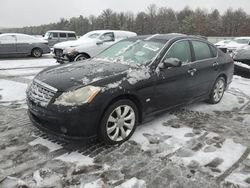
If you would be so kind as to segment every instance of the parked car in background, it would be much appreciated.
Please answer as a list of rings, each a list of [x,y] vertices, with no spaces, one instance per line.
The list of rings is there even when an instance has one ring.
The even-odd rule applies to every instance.
[[[232,58],[227,54],[219,50],[212,44],[202,38],[178,34],[161,34],[155,35],[134,37],[120,41],[91,59],[74,63],[48,68],[39,73],[34,79],[27,91],[27,100],[29,117],[34,124],[41,129],[62,138],[79,139],[92,139],[97,138],[109,144],[119,144],[129,139],[135,130],[136,126],[143,121],[146,117],[168,109],[192,102],[205,100],[212,104],[219,103],[223,96],[225,90],[232,81],[234,66]]]
[[[96,55],[108,47],[120,40],[135,36],[137,36],[137,34],[133,32],[128,31],[112,30],[100,30],[96,31],[92,31],[84,35],[77,40],[75,41],[70,41],[59,43],[55,45],[54,46],[54,51],[55,57],[59,63],[78,61],[82,60],[87,59]]]
[[[233,41],[231,40],[223,40],[221,41],[220,41],[214,44],[215,46],[219,47],[223,46],[222,47],[226,45],[231,42]]]
[[[219,48],[226,48],[229,53],[233,53],[236,50],[240,48],[244,47],[248,45],[250,41],[250,37],[237,37],[230,41],[226,41],[226,43],[224,40],[224,44],[219,44],[221,43],[214,44]]]
[[[235,62],[235,67],[236,71],[246,72],[250,73],[250,45],[248,45],[246,46],[236,50],[233,54],[233,58]]]
[[[42,54],[50,53],[50,49],[47,41],[42,39],[36,38],[35,37],[23,34],[11,33],[7,33],[5,34],[0,34],[0,56],[9,56],[26,55],[30,55],[37,58],[42,56]]]
[[[60,42],[62,42],[72,40],[76,40],[77,38],[77,37],[74,31],[70,31],[56,30],[50,30],[52,31],[47,31],[45,35],[44,34],[44,39],[48,41],[48,43],[51,48],[56,44]]]

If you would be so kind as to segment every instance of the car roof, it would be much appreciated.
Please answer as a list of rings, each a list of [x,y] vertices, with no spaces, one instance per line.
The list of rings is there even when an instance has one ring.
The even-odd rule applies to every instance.
[[[59,30],[50,30],[46,32],[51,32],[64,33],[75,33],[75,31],[71,31]]]
[[[235,38],[234,39],[234,40],[239,39],[245,39],[250,40],[250,37],[237,37]]]
[[[0,36],[7,36],[12,35],[21,36],[25,36],[34,37],[32,36],[27,34],[17,33],[2,33],[4,34],[0,34]]]
[[[95,31],[91,31],[87,33],[100,33],[113,32],[127,33],[134,33],[134,32],[122,30],[93,30]],[[136,33],[135,32],[135,34],[136,34]]]
[[[135,38],[133,39],[149,40],[151,39],[162,40],[166,42],[173,39],[179,40],[177,39],[197,39],[208,42],[209,44],[209,42],[200,36],[188,35],[183,34],[179,33],[170,33],[168,34],[160,34],[148,35],[136,36],[131,38],[131,39]]]

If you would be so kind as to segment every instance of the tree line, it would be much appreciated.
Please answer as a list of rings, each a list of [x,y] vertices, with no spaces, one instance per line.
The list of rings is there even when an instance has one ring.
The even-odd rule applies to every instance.
[[[133,31],[140,35],[159,33],[179,33],[208,36],[246,36],[250,35],[250,15],[246,13],[243,9],[236,9],[238,10],[228,9],[222,15],[216,8],[210,11],[198,8],[193,10],[187,7],[179,11],[176,11],[171,8],[165,7],[158,7],[154,4],[152,4],[144,11],[138,12],[136,15],[131,12],[120,12],[118,13],[110,9],[103,10],[101,14],[97,16],[91,15],[88,17],[81,16],[68,19],[61,18],[59,22],[41,25],[39,26],[34,26],[19,28],[2,29],[2,32],[11,32],[24,33],[34,35],[41,35],[50,30],[73,30],[80,36],[88,32],[88,31],[104,29],[125,30]]]

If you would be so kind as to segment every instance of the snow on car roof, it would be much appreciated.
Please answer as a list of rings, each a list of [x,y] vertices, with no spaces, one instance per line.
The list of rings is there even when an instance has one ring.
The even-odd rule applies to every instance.
[[[237,37],[235,38],[234,39],[234,40],[239,39],[249,39],[250,41],[250,37]]]
[[[24,36],[39,40],[43,40],[42,39],[35,37],[31,35],[19,33],[2,33],[4,34],[0,34],[0,37],[5,36],[15,35],[16,36]]]
[[[137,34],[134,32],[122,30],[93,30],[95,31],[91,31],[87,33],[99,33],[112,32],[121,32],[128,33],[132,33]]]
[[[51,32],[64,33],[75,33],[75,31],[71,31],[59,30],[50,30],[46,32]]]

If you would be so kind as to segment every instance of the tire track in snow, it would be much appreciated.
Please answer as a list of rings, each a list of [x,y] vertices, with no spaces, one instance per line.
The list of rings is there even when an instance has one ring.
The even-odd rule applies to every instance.
[[[229,176],[234,170],[238,168],[240,163],[246,159],[250,153],[250,148],[246,148],[245,152],[244,152],[238,160],[229,168],[222,174],[219,177],[218,176],[216,181],[219,183],[225,180],[225,178]]]

